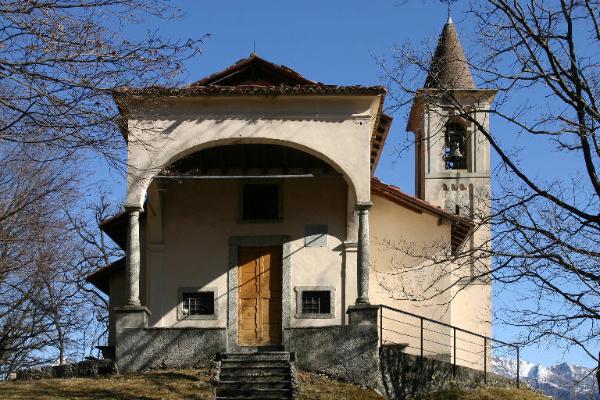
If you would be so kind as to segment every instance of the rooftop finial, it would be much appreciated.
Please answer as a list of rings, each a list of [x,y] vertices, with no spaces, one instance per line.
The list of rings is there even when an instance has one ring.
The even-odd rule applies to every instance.
[[[448,6],[448,22],[445,23],[450,24],[452,23],[452,17],[450,16],[450,12],[452,7],[452,3],[453,2],[449,1],[446,3]]]

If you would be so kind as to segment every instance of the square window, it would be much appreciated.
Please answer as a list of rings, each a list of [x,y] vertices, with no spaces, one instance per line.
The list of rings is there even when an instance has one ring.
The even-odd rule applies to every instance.
[[[193,316],[210,316],[215,314],[214,297],[214,293],[212,292],[184,292],[182,295],[182,306],[181,312],[184,317]]]
[[[331,310],[330,291],[320,290],[318,291],[314,290],[309,291],[302,291],[302,314],[330,314]]]
[[[267,221],[278,220],[280,217],[280,189],[278,184],[274,183],[254,183],[252,184],[243,184],[242,189],[242,220],[249,221]]]

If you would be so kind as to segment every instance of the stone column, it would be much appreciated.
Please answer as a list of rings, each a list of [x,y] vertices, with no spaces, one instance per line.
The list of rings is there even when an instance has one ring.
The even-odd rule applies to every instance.
[[[368,213],[373,204],[369,202],[368,203],[358,203],[356,206],[359,218],[357,256],[357,282],[358,296],[356,300],[356,304],[370,304],[368,295],[369,285],[369,230]]]
[[[139,216],[141,209],[137,207],[127,207],[126,210],[129,216],[126,256],[126,268],[127,290],[128,288],[126,306],[140,306],[140,243],[139,220]]]

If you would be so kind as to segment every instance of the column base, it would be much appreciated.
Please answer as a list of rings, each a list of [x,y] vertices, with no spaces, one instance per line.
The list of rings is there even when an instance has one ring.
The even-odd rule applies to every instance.
[[[147,307],[141,306],[126,305],[112,308],[115,314],[115,324],[117,331],[117,337],[119,331],[126,328],[146,328],[148,325],[148,318],[151,314]]]
[[[350,325],[357,325],[378,326],[378,317],[379,307],[378,305],[364,304],[357,304],[348,307],[347,313],[350,317]]]

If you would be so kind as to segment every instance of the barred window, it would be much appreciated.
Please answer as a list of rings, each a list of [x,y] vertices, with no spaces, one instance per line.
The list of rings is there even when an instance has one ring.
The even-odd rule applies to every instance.
[[[330,291],[321,290],[319,291],[302,291],[302,314],[330,314],[331,310]]]
[[[214,302],[214,294],[211,290],[210,292],[184,292],[182,295],[182,316],[208,315],[214,315],[215,311]]]

